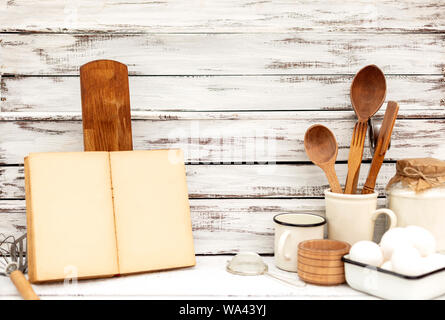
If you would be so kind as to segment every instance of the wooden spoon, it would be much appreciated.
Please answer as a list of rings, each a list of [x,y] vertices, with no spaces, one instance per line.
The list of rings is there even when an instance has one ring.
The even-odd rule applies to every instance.
[[[390,142],[391,136],[393,129],[397,116],[399,108],[397,102],[389,101],[387,106],[382,124],[378,136],[376,148],[374,154],[369,172],[364,186],[362,190],[362,194],[366,194],[373,193],[375,188],[376,180],[385,156],[387,150]]]
[[[316,124],[307,129],[304,139],[304,145],[306,153],[313,163],[320,167],[326,174],[332,192],[339,193],[343,193],[342,189],[335,171],[335,163],[338,151],[338,147],[336,139],[333,133],[326,127],[320,124]]]
[[[386,96],[386,80],[382,71],[376,65],[368,65],[360,70],[356,75],[353,80],[350,91],[351,100],[353,108],[358,118],[358,122],[355,126],[348,160],[348,173],[345,186],[345,193],[350,194],[355,194],[356,192],[361,162],[362,160],[364,143],[366,135],[368,119],[374,115],[381,108]]]

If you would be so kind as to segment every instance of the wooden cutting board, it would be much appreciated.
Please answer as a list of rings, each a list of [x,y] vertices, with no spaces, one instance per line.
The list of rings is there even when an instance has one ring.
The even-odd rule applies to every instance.
[[[80,74],[84,147],[84,151],[124,151],[133,150],[132,139],[128,73],[127,65],[111,60],[96,60],[80,66]]]

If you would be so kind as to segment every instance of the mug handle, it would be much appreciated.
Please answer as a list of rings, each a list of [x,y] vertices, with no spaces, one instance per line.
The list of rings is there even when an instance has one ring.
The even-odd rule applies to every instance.
[[[290,231],[287,230],[283,232],[283,233],[280,237],[278,244],[278,255],[283,255],[286,260],[290,260],[291,258],[290,254],[288,253],[286,253],[285,248],[286,243],[289,238],[290,234],[291,234]]]
[[[384,214],[385,214],[389,217],[390,221],[390,224],[389,229],[396,227],[397,223],[397,217],[393,211],[389,209],[385,208],[383,208],[375,210],[372,216],[372,220],[374,223],[374,228],[375,226],[375,222],[379,215]]]

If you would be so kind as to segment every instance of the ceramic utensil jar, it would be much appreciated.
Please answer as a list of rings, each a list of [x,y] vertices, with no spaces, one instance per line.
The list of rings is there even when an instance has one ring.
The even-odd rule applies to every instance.
[[[325,190],[326,217],[328,222],[328,238],[346,242],[352,245],[357,242],[363,240],[373,241],[375,222],[378,216],[385,213],[390,219],[390,228],[396,227],[397,222],[397,218],[393,211],[385,208],[377,209],[377,199],[378,195],[376,192],[369,194],[341,194],[335,193]]]
[[[404,159],[397,162],[395,175],[388,184],[387,189],[387,196],[389,208],[393,210],[397,216],[398,222],[398,226],[404,227],[410,225],[415,225],[420,226],[430,231],[435,237],[437,246],[436,250],[440,252],[445,252],[445,161],[431,158],[420,158],[416,159]]]
[[[283,270],[294,272],[298,272],[297,257],[299,243],[306,240],[317,239],[323,239],[324,235],[324,225],[326,224],[326,220],[324,217],[312,214],[298,213],[286,213],[277,215],[273,218],[275,225],[275,263],[277,267]]]

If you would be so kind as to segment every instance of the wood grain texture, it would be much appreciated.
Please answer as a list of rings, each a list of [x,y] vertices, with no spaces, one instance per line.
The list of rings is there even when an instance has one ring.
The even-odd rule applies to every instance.
[[[274,165],[186,165],[188,189],[190,198],[282,198],[309,197],[323,197],[325,189],[329,187],[323,171],[314,165],[310,164],[289,164]],[[25,199],[23,167],[0,167],[0,199]],[[384,189],[388,181],[395,173],[395,163],[384,163],[378,176],[377,189],[381,196],[385,194]],[[347,164],[336,164],[336,171],[343,181],[346,176]],[[369,163],[362,164],[361,176],[359,180],[361,186],[364,182],[369,168]]]
[[[273,254],[274,233],[273,216],[280,213],[293,212],[306,212],[324,215],[324,199],[318,199],[197,199],[190,200],[195,249],[196,254],[217,254],[232,253],[242,251],[252,251],[264,254]],[[25,200],[0,200],[0,233],[20,235],[26,231]],[[379,238],[385,229],[385,219],[379,219],[376,228],[376,237]],[[384,199],[379,199],[379,207],[384,205]]]
[[[370,1],[363,0],[305,1],[284,0],[279,2],[269,1],[234,0],[204,1],[195,0],[186,2],[174,0],[157,1],[99,0],[92,1],[84,0],[79,1],[19,0],[10,1],[2,0],[3,17],[0,21],[1,31],[14,32],[20,31],[63,32],[148,32],[246,32],[270,32],[285,31],[308,32],[319,31],[332,32],[435,32],[444,30],[445,20],[443,13],[445,9],[444,3],[440,0],[432,1],[413,0],[403,1],[388,0]]]
[[[375,184],[381,167],[385,157],[386,152],[389,146],[391,140],[392,132],[395,122],[397,118],[399,107],[397,103],[393,101],[389,101],[385,113],[379,132],[373,158],[369,169],[365,184],[362,189],[362,194],[369,194],[374,192]]]
[[[10,278],[13,283],[24,300],[40,300],[39,298],[34,291],[29,281],[28,280],[21,271],[17,270],[15,270],[10,274]]]
[[[364,67],[358,71],[353,80],[351,86],[350,97],[352,106],[357,116],[358,120],[354,130],[349,152],[348,165],[349,170],[345,184],[345,194],[353,194],[357,193],[358,176],[362,159],[364,144],[367,135],[368,121],[380,108],[385,100],[387,89],[385,76],[381,69],[373,64]]]
[[[336,75],[306,76],[302,75],[270,76],[171,76],[134,76],[129,78],[131,111],[191,111],[278,110],[351,110],[349,91],[353,75]],[[81,112],[80,94],[80,82],[78,77],[41,77],[2,77],[0,85],[0,110],[4,112]],[[443,76],[396,76],[387,75],[388,98],[398,102],[402,106],[399,116],[406,116],[411,112],[418,111],[416,117],[429,116],[435,111],[442,115],[445,108],[445,84]]]
[[[342,187],[340,185],[338,177],[335,168],[338,151],[338,145],[334,133],[325,126],[317,124],[314,124],[306,130],[304,138],[304,147],[307,155],[310,160],[324,171],[330,187],[330,190],[335,193],[343,193]]]
[[[160,113],[146,114],[146,120],[136,120],[132,122],[134,150],[173,148],[183,148],[186,163],[193,163],[235,164],[244,163],[272,164],[278,162],[309,161],[305,153],[303,145],[304,131],[315,122],[328,126],[335,133],[339,147],[338,162],[347,160],[355,116],[353,112],[326,112],[291,112],[275,113],[271,112],[225,113],[186,113],[176,114]],[[0,164],[21,164],[25,155],[31,152],[68,151],[82,151],[82,127],[80,121],[22,121],[0,121],[0,160]],[[395,160],[408,157],[430,157],[445,158],[445,150],[443,146],[443,133],[445,129],[445,119],[429,119],[409,120],[399,119],[395,125],[391,147],[386,156],[386,160]],[[370,160],[371,156],[365,143],[364,160]]]
[[[0,68],[0,73],[26,75],[78,75],[80,66],[87,62],[97,59],[110,59],[122,62],[129,67],[129,74],[138,75],[247,75],[270,74],[351,74],[357,72],[364,65],[377,64],[385,74],[431,74],[442,75],[445,65],[443,48],[445,44],[445,37],[441,34],[364,34],[306,34],[282,33],[245,34],[233,34],[98,34],[0,34],[2,61]]]
[[[344,193],[347,194],[356,194],[357,190],[358,178],[362,161],[367,133],[367,127],[368,129],[367,120],[359,120],[355,125],[353,131],[352,137],[349,149],[348,164],[348,173],[346,179]]]
[[[108,60],[96,60],[83,65],[80,69],[83,135],[84,151],[127,151],[133,149],[132,140],[130,105],[128,74],[127,66],[116,61]]]
[[[298,248],[298,274],[301,279],[308,283],[323,285],[337,285],[345,283],[345,279],[344,264],[341,260],[344,255],[349,253],[351,246],[349,243],[333,240],[324,239],[322,240],[307,240],[299,243]]]
[[[134,121],[144,120],[147,121],[177,121],[182,120],[187,121],[210,120],[258,120],[263,118],[267,115],[268,120],[276,120],[297,119],[296,115],[301,114],[305,119],[304,114],[308,115],[316,121],[320,119],[323,121],[335,114],[347,120],[353,117],[351,111],[338,110],[334,112],[330,110],[302,110],[280,111],[278,110],[273,112],[255,111],[243,112],[245,111],[226,111],[222,112],[210,111],[192,111],[188,112],[180,111],[133,111],[131,114]],[[0,121],[81,121],[81,112],[0,112]],[[401,120],[440,120],[445,118],[442,110],[436,109],[425,111],[407,110],[402,114],[397,117]],[[382,120],[385,107],[381,107],[383,108],[372,118],[378,123]]]
[[[303,149],[303,134],[312,123],[321,123],[333,130],[339,143],[339,160],[344,163],[335,165],[341,181],[345,179],[348,148],[355,119],[349,103],[349,87],[353,74],[366,64],[375,63],[384,71],[388,81],[388,99],[397,101],[401,108],[393,136],[392,147],[385,158],[392,160],[408,157],[430,156],[444,158],[443,137],[445,130],[445,64],[444,60],[445,4],[437,0],[321,1],[279,1],[222,0],[217,2],[164,0],[160,1],[102,0],[98,1],[0,0],[0,33],[0,81],[0,164],[14,165],[23,163],[23,156],[34,151],[82,151],[82,137],[79,66],[89,61],[102,58],[119,60],[129,66],[135,149],[181,147],[185,150],[196,248],[199,254],[222,254],[246,250],[269,254],[273,252],[273,214],[285,212],[324,212],[323,192],[327,183],[322,171],[309,163]],[[296,297],[361,298],[366,296],[341,286],[332,291],[303,285],[296,290],[277,288],[254,279],[245,286],[234,286],[241,281],[226,280],[223,267],[227,257],[203,258],[196,278],[190,276],[196,270],[156,274],[117,279],[121,295],[160,296],[232,296]],[[0,166],[0,232],[22,234],[25,230],[25,206],[24,197],[22,166]],[[101,280],[101,285],[82,285],[78,292],[52,286],[37,287],[37,293],[48,296],[107,297],[116,289]],[[384,163],[377,182],[377,189],[380,193],[394,171],[394,163]],[[221,281],[210,290],[203,284],[215,279],[216,270],[221,273]],[[360,176],[362,184],[370,164],[365,164]],[[14,296],[15,292],[5,290],[0,293],[3,297]],[[382,232],[385,221],[379,220],[378,233]],[[168,283],[176,284],[174,292],[162,288],[172,287]],[[376,118],[382,120],[383,107]],[[366,149],[364,159],[372,159]],[[193,286],[198,278],[203,286]]]

